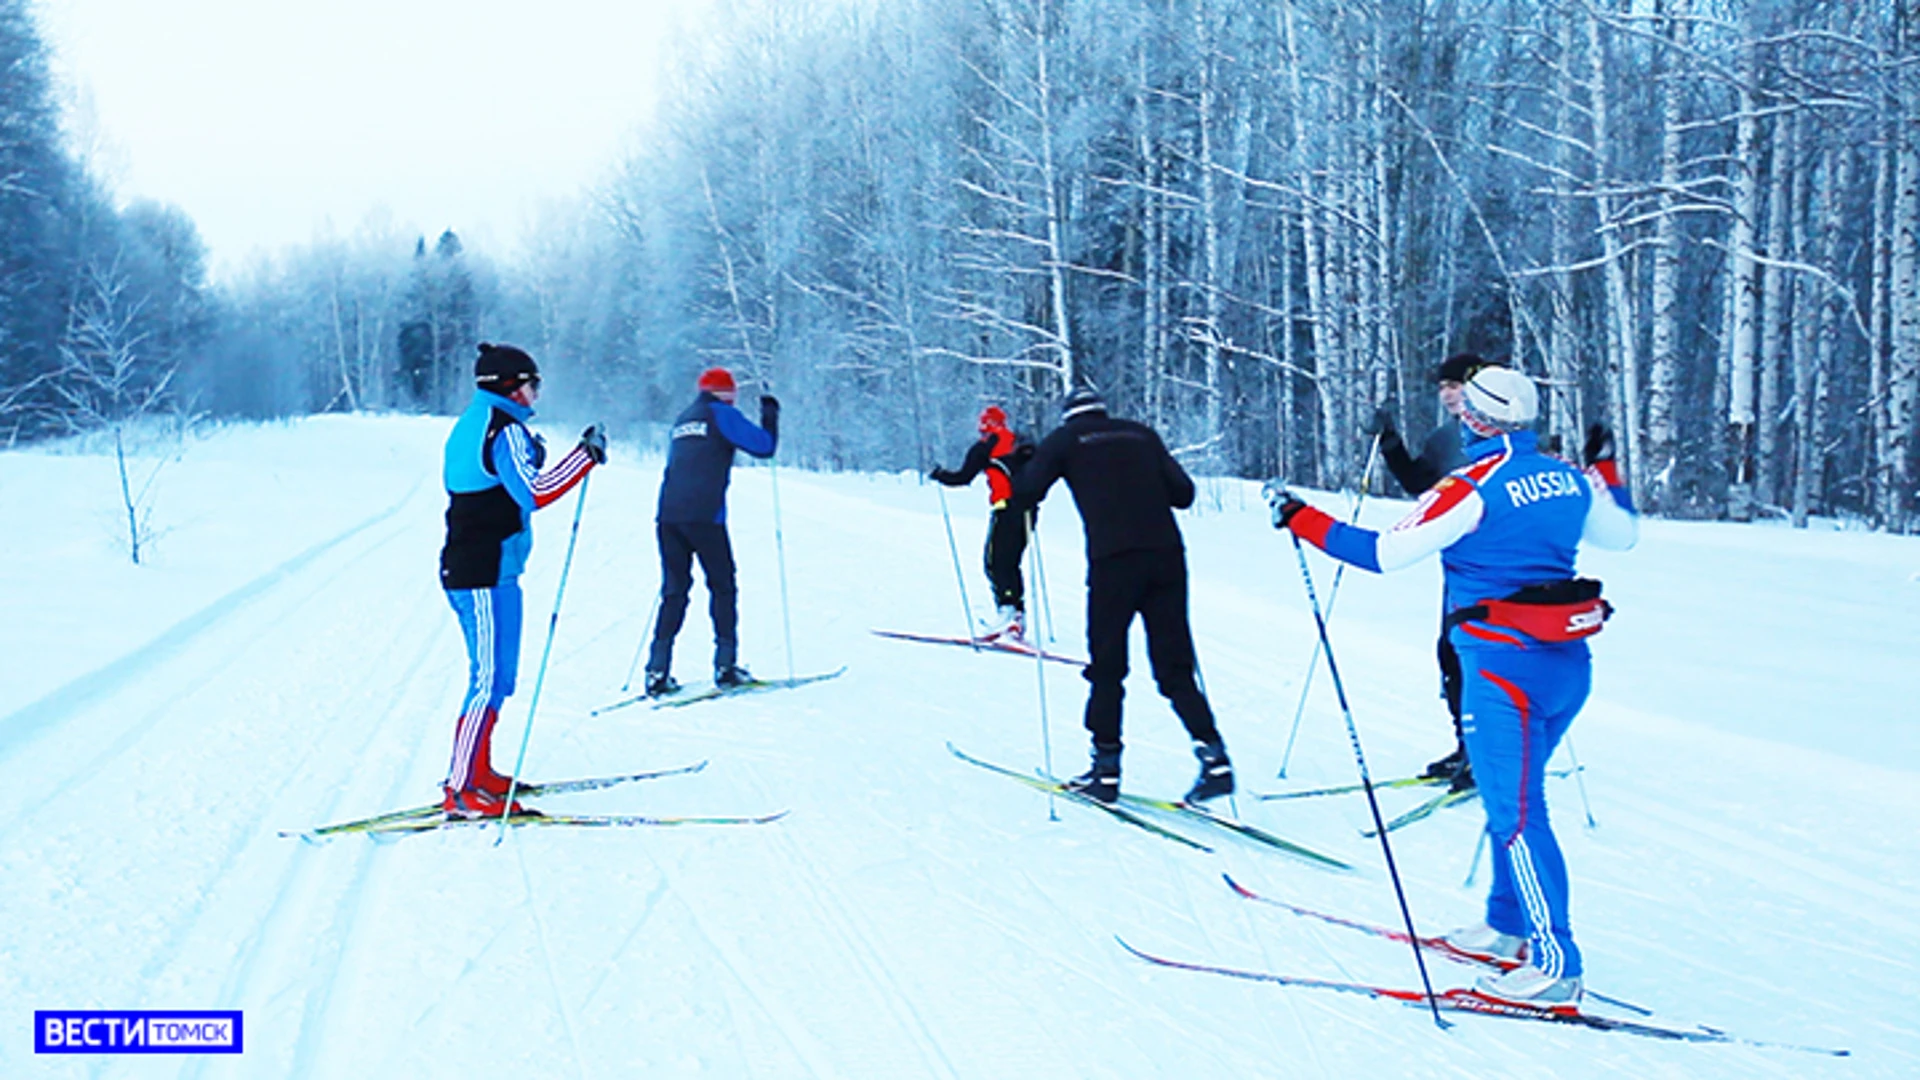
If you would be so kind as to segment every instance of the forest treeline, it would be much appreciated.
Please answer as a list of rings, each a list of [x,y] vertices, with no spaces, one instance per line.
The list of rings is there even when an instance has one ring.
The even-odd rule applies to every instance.
[[[450,411],[463,399],[475,341],[520,343],[552,373],[550,406],[631,426],[671,418],[701,367],[722,363],[773,388],[787,405],[787,456],[825,468],[919,468],[958,453],[983,402],[1002,402],[1020,426],[1044,430],[1070,385],[1096,384],[1118,412],[1152,422],[1195,470],[1347,487],[1367,469],[1364,421],[1385,406],[1413,438],[1437,423],[1432,368],[1458,350],[1505,357],[1541,382],[1544,435],[1576,449],[1589,422],[1612,424],[1640,501],[1660,514],[1706,518],[1842,516],[1903,532],[1920,530],[1915,399],[1920,377],[1920,0],[887,0],[883,3],[742,0],[671,48],[653,123],[621,166],[573,203],[556,207],[510,259],[466,248],[455,230],[422,237],[375,225],[283,252],[212,288],[191,221],[166,207],[116,207],[66,147],[25,0],[0,0],[0,438],[31,439],[83,427],[132,405],[250,417],[366,409]]]

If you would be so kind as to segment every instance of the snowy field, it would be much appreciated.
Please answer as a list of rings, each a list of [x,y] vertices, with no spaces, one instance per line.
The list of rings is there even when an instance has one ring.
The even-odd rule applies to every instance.
[[[1587,557],[1620,612],[1596,643],[1596,692],[1573,732],[1596,827],[1588,829],[1573,779],[1548,790],[1572,872],[1574,913],[1592,988],[1651,1007],[1660,1021],[1853,1050],[1847,1060],[1463,1016],[1450,1032],[1406,1006],[1151,967],[1122,953],[1113,936],[1185,959],[1327,978],[1418,985],[1405,949],[1237,898],[1220,874],[1295,903],[1385,923],[1399,918],[1361,798],[1237,803],[1245,819],[1358,865],[1339,875],[1217,836],[1210,856],[1061,803],[953,759],[944,744],[1025,770],[1043,761],[1034,663],[873,637],[871,627],[958,632],[960,606],[936,491],[912,477],[778,473],[796,671],[851,670],[818,686],[673,710],[590,711],[617,698],[658,583],[651,522],[659,459],[626,444],[593,480],[525,775],[550,780],[711,761],[703,773],[544,802],[551,811],[792,814],[763,827],[516,832],[499,848],[477,830],[310,846],[277,833],[436,799],[466,666],[456,623],[437,586],[442,420],[332,417],[202,436],[159,474],[150,565],[131,567],[120,549],[111,460],[78,453],[0,453],[9,555],[0,569],[0,1077],[1184,1077],[1188,1076],[1693,1077],[1920,1076],[1920,541],[1858,532],[1647,522],[1637,551]],[[1202,506],[1184,515],[1202,671],[1246,792],[1355,780],[1354,757],[1324,672],[1316,681],[1287,781],[1275,777],[1314,638],[1293,550],[1269,527],[1254,484],[1203,481]],[[1431,565],[1388,578],[1348,575],[1331,627],[1374,776],[1407,775],[1451,745],[1432,657],[1439,574]],[[36,1057],[33,1009],[244,1009],[247,1051],[239,1057]],[[1487,868],[1466,887],[1480,816],[1472,803],[1397,832],[1395,850],[1423,934],[1476,920]],[[731,516],[742,577],[743,659],[762,675],[787,675],[769,470],[736,470]],[[1129,791],[1177,796],[1195,771],[1182,731],[1152,687],[1137,636],[1127,715]],[[574,508],[572,498],[538,516],[520,681],[496,741],[507,764],[519,744]],[[1062,650],[1083,653],[1080,530],[1063,489],[1042,511],[1045,566]],[[1081,769],[1083,682],[1065,665],[1044,672],[1055,770]],[[984,601],[981,492],[948,494],[976,613]],[[709,628],[699,590],[676,659],[683,682],[704,678]],[[1435,960],[1435,982],[1465,986],[1473,973]],[[1363,519],[1387,525],[1405,504],[1374,503]],[[1383,791],[1390,815],[1420,797]],[[1311,555],[1324,600],[1332,567]]]

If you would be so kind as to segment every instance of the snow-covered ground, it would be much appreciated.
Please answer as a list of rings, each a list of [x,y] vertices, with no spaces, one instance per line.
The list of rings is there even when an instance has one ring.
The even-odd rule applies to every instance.
[[[589,711],[618,697],[658,583],[651,523],[658,459],[626,445],[594,476],[525,775],[553,779],[711,761],[704,773],[546,802],[553,811],[677,813],[793,811],[766,827],[516,832],[499,848],[477,830],[310,846],[277,833],[429,800],[443,774],[466,661],[438,582],[440,420],[335,417],[213,433],[160,473],[150,563],[133,568],[119,549],[110,461],[34,450],[0,454],[8,552],[0,573],[0,1076],[823,1076],[1910,1076],[1920,1072],[1920,782],[1920,542],[1866,533],[1647,522],[1637,551],[1588,559],[1620,611],[1596,645],[1596,692],[1573,733],[1597,827],[1587,829],[1574,780],[1551,786],[1592,987],[1654,1008],[1660,1020],[1853,1050],[1853,1058],[1691,1045],[1470,1016],[1445,1033],[1407,1006],[1154,968],[1123,954],[1113,937],[1189,959],[1327,978],[1417,984],[1405,950],[1236,898],[1220,874],[1291,901],[1381,923],[1399,917],[1361,798],[1237,803],[1246,819],[1360,866],[1338,875],[1225,839],[1209,856],[1062,804],[953,759],[945,742],[1025,770],[1043,762],[1035,665],[1017,658],[882,640],[871,627],[958,631],[960,605],[936,492],[911,477],[777,473],[797,672],[851,668],[832,683],[674,710]],[[1187,530],[1200,661],[1246,791],[1354,780],[1354,759],[1324,671],[1316,682],[1287,781],[1275,778],[1314,637],[1296,564],[1248,483],[1208,481]],[[1331,625],[1374,776],[1406,775],[1450,745],[1432,661],[1438,570],[1429,566],[1388,578],[1348,575]],[[35,1057],[31,1012],[53,1008],[244,1009],[248,1044],[242,1057]],[[1471,803],[1396,833],[1395,851],[1423,933],[1475,920],[1486,870],[1466,887],[1479,819]],[[769,470],[737,470],[731,516],[742,577],[744,659],[763,675],[787,674]],[[1128,707],[1127,788],[1172,796],[1192,778],[1193,760],[1137,649]],[[518,746],[575,504],[539,515],[521,680],[497,741],[506,762]],[[1083,651],[1080,532],[1064,490],[1043,511],[1044,560],[1062,649]],[[1083,683],[1068,666],[1044,671],[1055,770],[1081,768]],[[949,495],[974,609],[982,604],[980,493]],[[703,675],[709,632],[699,591],[677,659],[683,681]],[[1437,961],[1436,981],[1462,986],[1472,974]],[[1374,503],[1364,520],[1388,524],[1403,505]],[[1389,814],[1418,796],[1383,792]],[[1312,555],[1324,597],[1331,567]]]

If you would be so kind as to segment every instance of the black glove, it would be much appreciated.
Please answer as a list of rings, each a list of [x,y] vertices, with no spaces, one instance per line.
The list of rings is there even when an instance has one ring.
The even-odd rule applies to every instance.
[[[1294,516],[1308,508],[1308,504],[1290,493],[1286,493],[1284,497],[1272,504],[1272,521],[1275,529],[1288,529]]]
[[[779,400],[770,394],[762,394],[759,400],[761,412],[763,416],[770,414],[778,414],[781,408]]]
[[[1263,495],[1269,503],[1272,513],[1272,522],[1274,529],[1287,529],[1292,518],[1309,506],[1284,487],[1271,480],[1263,488]]]
[[[1397,436],[1397,430],[1391,414],[1388,410],[1383,407],[1375,410],[1370,419],[1361,424],[1361,432],[1369,438],[1378,436],[1384,439],[1391,435]]]
[[[953,473],[940,467],[934,467],[928,474],[930,479],[947,486],[955,486],[955,478]]]
[[[582,434],[578,446],[597,465],[604,465],[607,460],[607,441],[603,430],[597,423],[588,427]]]
[[[1616,447],[1613,434],[1607,426],[1597,422],[1590,425],[1583,450],[1583,459],[1585,464],[1592,465],[1602,461],[1613,461],[1616,456]]]

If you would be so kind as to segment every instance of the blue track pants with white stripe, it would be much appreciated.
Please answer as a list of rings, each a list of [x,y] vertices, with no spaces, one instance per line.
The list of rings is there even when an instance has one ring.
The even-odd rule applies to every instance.
[[[1530,644],[1525,648],[1486,646],[1455,633],[1464,675],[1462,724],[1466,748],[1485,811],[1494,871],[1485,920],[1495,931],[1529,938],[1531,963],[1552,977],[1580,976],[1584,967],[1570,928],[1567,868],[1547,815],[1544,781],[1547,763],[1590,693],[1592,663],[1586,643]]]
[[[456,792],[473,786],[478,765],[490,766],[489,743],[499,707],[515,688],[522,629],[522,596],[517,577],[505,579],[491,589],[447,590],[448,599],[460,622],[470,662],[468,688],[456,728],[453,751],[446,786]]]

